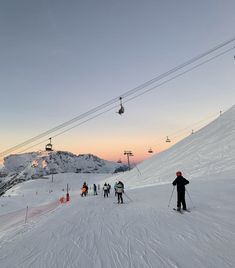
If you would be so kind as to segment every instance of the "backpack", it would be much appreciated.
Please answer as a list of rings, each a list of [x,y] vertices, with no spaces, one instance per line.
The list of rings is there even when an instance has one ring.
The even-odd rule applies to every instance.
[[[85,193],[87,191],[86,187],[83,187],[82,189],[82,193]]]

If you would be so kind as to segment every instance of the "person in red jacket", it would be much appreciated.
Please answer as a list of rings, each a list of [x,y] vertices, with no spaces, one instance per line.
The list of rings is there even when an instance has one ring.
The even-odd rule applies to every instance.
[[[181,203],[183,207],[183,210],[187,210],[186,206],[185,197],[185,185],[189,184],[189,181],[182,176],[182,172],[181,171],[177,171],[176,174],[177,178],[174,180],[172,184],[175,186],[177,185],[177,210],[180,211],[181,209]]]

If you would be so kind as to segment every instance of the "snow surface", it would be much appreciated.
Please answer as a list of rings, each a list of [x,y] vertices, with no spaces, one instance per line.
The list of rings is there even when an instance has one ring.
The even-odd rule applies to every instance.
[[[33,267],[68,267],[95,268],[124,267],[143,268],[147,267],[180,268],[198,267],[207,268],[235,268],[235,162],[234,136],[235,128],[235,106],[233,108],[206,127],[177,144],[170,149],[145,161],[132,171],[110,177],[106,174],[57,174],[52,178],[29,181],[16,185],[5,193],[0,199],[1,212],[0,217],[0,259],[1,267],[6,268],[22,267],[26,268]],[[97,196],[93,196],[92,188],[87,197],[80,197],[80,189],[83,181],[87,181],[89,185],[106,181],[112,184],[118,179],[122,179],[126,185],[123,205],[117,203],[112,190],[110,198],[103,198],[101,190]],[[170,207],[168,204],[173,188],[171,184],[177,169],[182,169],[190,183],[187,187],[186,198],[187,205],[191,212],[178,213],[172,209],[176,204],[176,192],[174,191]],[[65,189],[69,182],[71,201],[65,204],[58,204],[58,199],[65,194]],[[29,217],[25,225],[26,206],[29,206]]]
[[[235,106],[220,116],[214,121],[205,127],[184,139],[169,149],[159,154],[156,154],[140,164],[130,172],[126,172],[125,174],[117,174],[109,181],[113,183],[119,179],[126,181],[125,182],[126,186],[134,188],[148,185],[152,185],[171,182],[177,170],[183,171],[185,177],[190,179],[200,177],[207,175],[221,174],[223,172],[235,170]]]
[[[92,195],[82,198],[79,194],[80,182],[71,194],[71,202],[60,206],[47,214],[35,216],[26,224],[22,223],[8,229],[0,225],[1,230],[0,255],[1,267],[83,267],[95,267],[99,268],[110,267],[201,267],[235,267],[235,210],[234,206],[235,196],[235,184],[234,175],[227,173],[226,178],[222,175],[215,179],[209,177],[192,181],[188,188],[193,203],[187,198],[188,207],[192,210],[190,214],[186,212],[182,215],[172,210],[177,198],[174,192],[171,208],[167,207],[172,188],[169,184],[136,189],[126,190],[127,195],[132,201],[124,195],[124,205],[118,205],[112,191],[111,197],[104,199],[100,193],[96,196]],[[37,187],[33,184],[38,182],[34,180],[31,185],[27,182],[18,187],[16,195],[8,198],[17,198],[17,194],[24,193],[26,199],[26,192],[32,195]],[[43,181],[44,187],[50,181]],[[6,197],[2,197],[0,202],[5,201]],[[46,196],[46,192],[38,195]]]

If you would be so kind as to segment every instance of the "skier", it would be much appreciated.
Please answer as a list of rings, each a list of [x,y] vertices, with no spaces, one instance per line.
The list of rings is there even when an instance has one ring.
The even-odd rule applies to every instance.
[[[107,184],[108,188],[108,194],[110,194],[111,186],[110,184]]]
[[[85,181],[81,189],[82,191],[81,195],[82,197],[87,195],[88,191],[88,187],[86,183]]]
[[[93,184],[93,187],[94,195],[97,195],[97,189],[96,184]]]
[[[185,185],[189,184],[189,181],[184,178],[181,171],[177,171],[176,174],[177,178],[172,182],[173,186],[176,186],[177,184],[177,211],[181,211],[181,204],[182,202],[183,210],[187,210],[186,206],[185,197]]]
[[[120,180],[116,185],[116,190],[118,198],[118,203],[121,203],[119,202],[123,203],[123,200],[122,193],[124,193],[124,185]]]
[[[108,192],[109,194],[108,190],[108,186],[106,182],[103,187],[104,194],[104,198],[107,197],[108,197]]]

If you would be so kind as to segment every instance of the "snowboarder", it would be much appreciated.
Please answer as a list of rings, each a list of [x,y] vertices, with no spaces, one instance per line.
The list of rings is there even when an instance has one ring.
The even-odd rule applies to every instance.
[[[88,191],[88,187],[86,183],[85,181],[81,189],[82,191],[81,195],[82,197],[87,195]]]
[[[116,185],[116,190],[118,198],[118,203],[121,203],[119,202],[123,203],[123,200],[122,193],[124,193],[124,185],[120,180]]]
[[[104,198],[107,197],[108,197],[109,192],[107,183],[105,183],[103,187],[104,194]]]
[[[185,185],[189,184],[189,181],[182,176],[182,172],[181,171],[177,171],[176,174],[177,178],[172,182],[173,186],[176,186],[177,184],[177,211],[181,211],[181,204],[182,202],[183,210],[187,210],[186,206],[185,197]]]
[[[97,195],[97,189],[96,184],[93,184],[93,187],[94,195]]]

